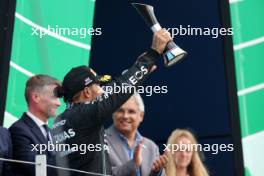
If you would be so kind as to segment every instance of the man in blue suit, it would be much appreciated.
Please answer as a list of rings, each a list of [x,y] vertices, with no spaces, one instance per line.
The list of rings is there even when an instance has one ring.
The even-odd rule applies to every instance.
[[[8,130],[2,127],[0,127],[0,158],[12,159],[12,146],[10,134]],[[10,176],[12,175],[11,171],[10,164],[9,162],[3,161],[0,160],[0,176]]]
[[[55,152],[46,150],[41,152],[39,144],[47,147],[49,143],[52,143],[51,135],[47,126],[49,117],[55,117],[57,108],[61,105],[60,100],[56,96],[54,92],[55,88],[60,85],[60,82],[56,80],[56,79],[46,75],[37,75],[30,78],[26,83],[25,96],[28,107],[28,111],[23,114],[21,119],[14,123],[9,129],[11,134],[13,146],[13,158],[20,160],[35,162],[35,156],[39,154],[43,154],[47,156],[47,163],[54,165],[55,163]],[[14,164],[14,172],[19,176],[35,176],[35,166],[30,165],[26,164]],[[54,170],[48,168],[48,175],[52,176],[56,174]]]

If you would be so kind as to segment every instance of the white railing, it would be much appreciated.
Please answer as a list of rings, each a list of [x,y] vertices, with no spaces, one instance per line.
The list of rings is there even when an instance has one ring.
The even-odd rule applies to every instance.
[[[61,167],[47,164],[47,162],[46,155],[36,155],[35,160],[35,162],[33,162],[18,160],[12,159],[0,158],[0,161],[16,163],[20,163],[24,164],[35,165],[36,176],[47,176],[47,167],[56,169],[61,170],[75,172],[92,175],[101,176],[113,176],[111,175],[102,174],[98,173],[90,172],[74,169]]]

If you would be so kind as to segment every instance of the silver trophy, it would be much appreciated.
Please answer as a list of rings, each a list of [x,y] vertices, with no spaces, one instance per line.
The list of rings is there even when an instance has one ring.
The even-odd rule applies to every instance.
[[[132,3],[132,4],[136,9],[154,33],[158,31],[162,28],[156,18],[154,12],[154,7],[146,4],[136,3]],[[182,59],[183,57],[187,55],[187,52],[183,50],[172,41],[170,41],[167,45],[164,51],[163,56],[165,64],[167,67],[171,66]]]

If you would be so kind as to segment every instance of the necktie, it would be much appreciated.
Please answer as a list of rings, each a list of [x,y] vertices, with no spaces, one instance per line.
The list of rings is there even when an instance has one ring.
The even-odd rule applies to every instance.
[[[46,132],[46,137],[47,141],[51,141],[50,138],[50,134],[48,126],[45,124],[43,126]]]
[[[46,136],[47,144],[49,145],[53,143],[50,133],[50,130],[46,124],[43,125],[43,126],[46,132]],[[52,150],[53,149],[49,150],[48,148],[47,152],[52,155],[55,155],[54,149]]]

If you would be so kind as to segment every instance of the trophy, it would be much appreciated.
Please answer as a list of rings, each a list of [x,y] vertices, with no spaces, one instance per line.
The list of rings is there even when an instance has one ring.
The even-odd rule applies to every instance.
[[[154,33],[162,29],[154,14],[154,10],[153,6],[148,5],[139,3],[132,3],[132,4],[136,9],[141,16]],[[164,62],[167,67],[171,66],[179,61],[187,55],[187,52],[183,50],[179,47],[172,41],[170,41],[166,46],[166,47],[163,54]]]

